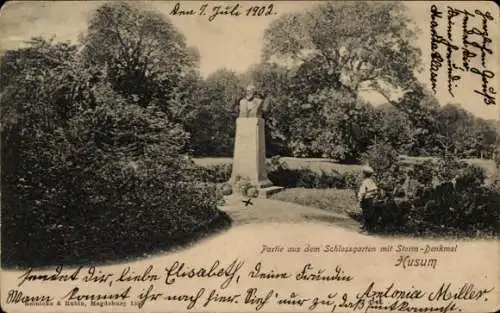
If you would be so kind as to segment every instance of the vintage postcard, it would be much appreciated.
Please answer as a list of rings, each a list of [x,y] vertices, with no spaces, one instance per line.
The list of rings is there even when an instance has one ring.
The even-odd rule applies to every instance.
[[[380,1],[9,1],[0,11],[1,207],[1,308],[7,312],[390,312],[494,312],[500,310],[500,200],[499,7],[493,2],[461,1]]]

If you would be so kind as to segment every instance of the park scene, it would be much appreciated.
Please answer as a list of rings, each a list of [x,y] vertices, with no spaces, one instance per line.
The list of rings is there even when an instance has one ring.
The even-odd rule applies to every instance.
[[[202,55],[173,23],[170,16],[139,2],[100,2],[89,14],[85,27],[74,43],[45,35],[27,38],[21,46],[1,50],[0,72],[1,144],[1,266],[15,268],[125,261],[202,243],[203,237],[222,236],[229,229],[247,224],[284,223],[291,232],[296,223],[320,223],[333,229],[359,233],[367,218],[359,196],[368,176],[377,184],[377,194],[371,205],[369,229],[363,229],[363,236],[394,236],[406,238],[498,238],[500,225],[500,117],[479,117],[457,102],[441,103],[415,74],[422,70],[422,48],[414,43],[420,31],[402,2],[321,2],[299,11],[280,14],[269,23],[262,35],[259,61],[240,73],[224,66],[204,76],[199,72]],[[375,105],[362,95],[362,90],[371,90],[384,100]]]

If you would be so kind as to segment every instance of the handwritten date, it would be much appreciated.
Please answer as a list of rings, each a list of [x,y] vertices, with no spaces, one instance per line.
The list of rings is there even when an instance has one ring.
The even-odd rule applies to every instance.
[[[185,7],[180,3],[176,3],[168,15],[175,16],[203,16],[208,18],[208,21],[213,22],[217,17],[222,16],[238,17],[242,16],[251,17],[263,17],[277,14],[274,4],[250,6],[248,7],[244,7],[238,3],[229,5],[225,5],[203,4],[197,8],[189,8]]]

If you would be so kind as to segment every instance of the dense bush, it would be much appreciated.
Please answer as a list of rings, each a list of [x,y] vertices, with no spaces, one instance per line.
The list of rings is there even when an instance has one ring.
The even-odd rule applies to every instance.
[[[390,192],[385,193],[384,204],[378,208],[378,213],[381,219],[377,231],[398,231],[422,235],[440,234],[464,236],[487,235],[498,235],[500,211],[497,209],[500,205],[500,192],[492,186],[488,187],[484,185],[485,176],[484,169],[457,160],[448,156],[436,161],[428,161],[415,165],[411,174],[406,178],[416,181],[416,192],[414,198]],[[395,178],[401,172],[395,172]]]
[[[204,166],[199,166],[194,169],[193,176],[200,180],[204,182],[223,183],[228,182],[231,177],[232,171],[232,164],[228,163],[222,163],[224,164],[219,164]]]
[[[215,184],[202,183],[192,175],[193,164],[179,155],[188,138],[180,126],[170,122],[162,112],[153,107],[144,108],[128,103],[103,85],[96,97],[96,107],[84,109],[61,126],[44,127],[30,111],[23,116],[30,122],[19,127],[15,122],[2,128],[2,164],[6,164],[2,172],[2,262],[4,266],[34,266],[65,263],[115,261],[127,257],[139,256],[185,243],[197,237],[229,225],[229,217],[217,209],[217,192]]]
[[[498,234],[499,220],[500,215],[498,209],[500,202],[500,194],[488,188],[482,187],[472,186],[458,182],[455,188],[452,183],[444,183],[432,189],[424,191],[422,195],[413,203],[408,213],[408,223],[409,229],[416,233],[421,234],[443,233],[453,235],[464,235],[471,236],[488,234],[487,235]]]
[[[72,190],[74,198],[59,199],[58,203],[49,203],[42,205],[11,201],[6,207],[2,218],[6,226],[2,235],[9,240],[4,240],[3,260],[7,265],[28,266],[80,262],[90,262],[116,260],[121,258],[138,256],[182,244],[205,232],[209,228],[216,228],[228,225],[229,219],[225,214],[217,210],[214,186],[180,182],[165,182],[153,176],[147,176],[116,166],[107,168],[107,175],[92,179],[92,188],[86,190],[91,196]]]
[[[400,232],[418,234],[442,234],[470,236],[480,234],[498,234],[499,220],[500,191],[493,186],[485,187],[485,173],[484,169],[459,160],[451,154],[447,154],[441,158],[430,159],[412,164],[404,164],[399,161],[397,151],[388,144],[374,144],[363,156],[363,161],[375,170],[375,178],[382,191],[375,209],[380,219],[375,231],[384,232]],[[357,181],[353,178],[346,177],[346,181]]]

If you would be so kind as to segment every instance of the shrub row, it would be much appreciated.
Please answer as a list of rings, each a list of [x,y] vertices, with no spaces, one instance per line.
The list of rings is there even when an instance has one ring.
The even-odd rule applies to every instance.
[[[297,169],[281,168],[268,173],[269,179],[276,185],[288,188],[317,188],[321,189],[328,188],[344,188],[346,185],[344,176],[338,172],[334,171],[328,172],[321,170],[319,173],[307,168]]]
[[[270,162],[267,165],[268,177],[275,185],[290,188],[345,188],[350,186],[350,176],[345,176],[338,172],[333,170],[329,172],[325,171],[316,172],[308,168],[292,169],[288,168],[284,162],[277,165]],[[202,182],[222,183],[226,182],[231,178],[232,164],[218,164],[204,167],[199,166],[193,174]]]

